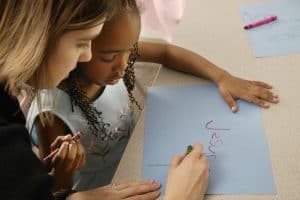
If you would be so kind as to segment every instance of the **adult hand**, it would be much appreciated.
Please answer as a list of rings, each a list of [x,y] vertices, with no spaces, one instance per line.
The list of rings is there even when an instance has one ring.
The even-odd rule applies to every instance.
[[[87,191],[79,192],[74,193],[68,196],[67,200],[154,200],[158,198],[160,194],[159,190],[160,186],[160,184],[150,180],[145,180],[147,181],[130,181],[124,182],[117,184],[113,184],[106,186],[93,189]]]
[[[205,192],[207,188],[208,184],[209,169],[206,157],[203,153],[203,145],[199,144],[195,144],[192,151],[187,155],[175,156],[172,160],[167,180],[165,196],[165,200],[198,200],[203,199]]]

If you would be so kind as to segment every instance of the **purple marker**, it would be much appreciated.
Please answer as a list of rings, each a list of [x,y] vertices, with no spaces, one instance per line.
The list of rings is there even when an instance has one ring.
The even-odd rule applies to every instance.
[[[267,17],[263,19],[249,24],[245,26],[244,25],[244,29],[248,29],[255,28],[255,27],[263,25],[273,21],[277,20],[277,16],[269,16],[271,17]]]

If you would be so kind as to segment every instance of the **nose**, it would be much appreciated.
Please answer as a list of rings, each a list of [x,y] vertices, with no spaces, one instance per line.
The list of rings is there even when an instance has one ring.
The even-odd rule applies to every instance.
[[[79,62],[87,62],[91,60],[92,56],[92,54],[91,49],[87,49],[84,53],[80,55]]]
[[[89,47],[85,49],[84,50],[80,55],[79,60],[79,62],[87,62],[91,60],[92,56],[91,44],[90,46],[89,44]]]
[[[121,53],[123,54],[119,54],[117,57],[116,63],[115,64],[113,68],[113,71],[118,72],[124,72],[124,71],[126,68],[128,60],[129,54],[130,53]]]

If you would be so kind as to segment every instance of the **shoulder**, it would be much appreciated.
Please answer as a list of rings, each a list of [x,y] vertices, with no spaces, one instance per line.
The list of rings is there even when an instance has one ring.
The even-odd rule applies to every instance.
[[[37,95],[33,101],[32,102],[28,112],[26,126],[30,131],[32,127],[35,122],[36,118],[42,113],[48,112],[62,119],[63,119],[67,116],[72,112],[71,102],[68,94],[65,92],[57,88],[55,88],[50,90],[46,89],[38,91]]]

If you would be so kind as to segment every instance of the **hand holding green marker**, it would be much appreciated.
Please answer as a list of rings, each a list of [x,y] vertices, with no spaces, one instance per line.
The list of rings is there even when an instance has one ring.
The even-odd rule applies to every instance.
[[[192,145],[188,145],[187,148],[185,155],[186,156],[193,150],[193,146]],[[209,173],[211,171],[210,167],[209,169]],[[202,154],[200,155],[204,155],[206,154]]]
[[[187,148],[185,156],[186,155],[187,155],[193,150],[193,146],[192,145],[188,145]]]

